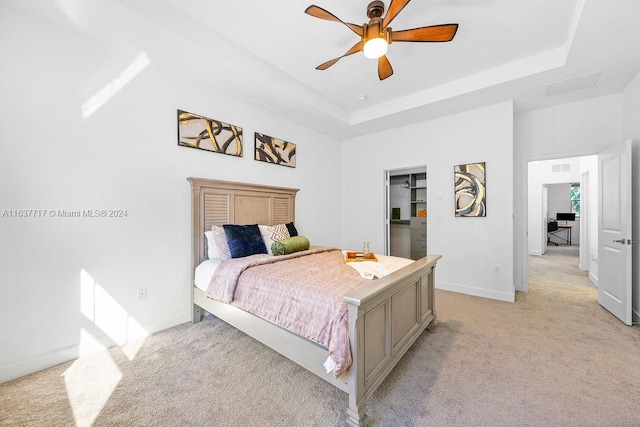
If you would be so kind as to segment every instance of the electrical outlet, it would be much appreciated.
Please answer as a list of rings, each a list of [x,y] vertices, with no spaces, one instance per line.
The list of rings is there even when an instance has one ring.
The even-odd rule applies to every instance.
[[[496,265],[495,267],[494,265],[494,273],[496,274],[500,274],[501,272],[501,271],[500,267]]]
[[[147,298],[147,288],[145,287],[143,288],[139,288],[138,291],[138,299],[139,301],[146,300]]]

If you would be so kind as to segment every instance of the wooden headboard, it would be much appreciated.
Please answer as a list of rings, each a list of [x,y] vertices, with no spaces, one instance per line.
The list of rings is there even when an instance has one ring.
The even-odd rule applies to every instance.
[[[204,235],[205,231],[211,230],[212,225],[235,224],[261,224],[270,225],[287,223],[295,220],[295,197],[299,189],[226,181],[191,177],[186,179],[191,183],[192,191],[192,224],[193,258],[194,268],[207,258],[207,243]]]

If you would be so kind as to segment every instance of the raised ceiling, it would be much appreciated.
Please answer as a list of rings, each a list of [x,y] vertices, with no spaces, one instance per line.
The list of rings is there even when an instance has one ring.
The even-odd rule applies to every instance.
[[[91,3],[74,0],[55,0],[50,7],[63,10],[86,32],[108,43],[130,43],[129,51],[144,50],[150,59],[199,81],[296,121],[340,140],[503,101],[513,100],[516,112],[546,107],[622,91],[632,78],[640,72],[640,36],[636,28],[640,19],[640,0],[412,0],[390,25],[395,30],[447,23],[459,23],[459,28],[454,41],[447,43],[393,43],[387,54],[395,74],[382,82],[378,79],[376,61],[365,58],[361,53],[344,58],[326,71],[316,71],[316,66],[343,53],[357,42],[357,36],[343,25],[311,17],[303,12],[312,1],[282,0],[271,2],[260,0],[99,0]],[[315,4],[331,12],[344,21],[361,24],[367,21],[366,8],[369,1],[313,0]],[[598,76],[592,85],[590,76]]]

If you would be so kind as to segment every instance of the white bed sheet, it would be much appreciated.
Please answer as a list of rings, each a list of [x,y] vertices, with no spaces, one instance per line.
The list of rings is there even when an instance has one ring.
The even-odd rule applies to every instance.
[[[220,259],[207,259],[196,267],[194,277],[194,282],[196,287],[206,292],[208,288],[209,284],[214,273],[221,261]]]

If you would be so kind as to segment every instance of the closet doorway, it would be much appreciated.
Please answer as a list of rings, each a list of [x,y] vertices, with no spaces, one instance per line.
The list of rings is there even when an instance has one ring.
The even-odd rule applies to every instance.
[[[428,203],[427,169],[425,165],[415,167],[389,170],[385,171],[385,255],[397,256],[416,260],[426,256],[428,243],[427,221]]]

